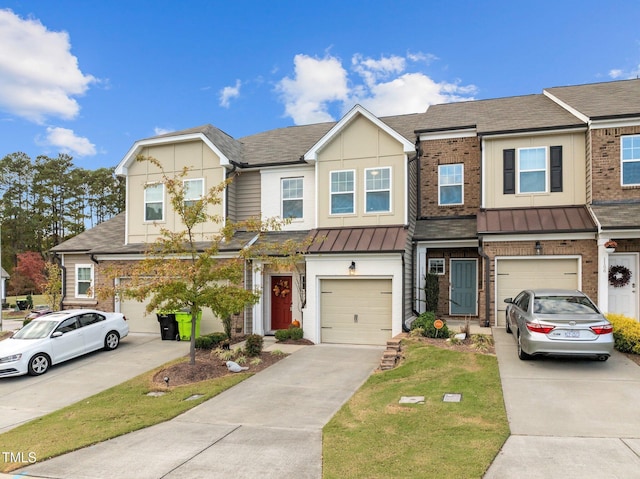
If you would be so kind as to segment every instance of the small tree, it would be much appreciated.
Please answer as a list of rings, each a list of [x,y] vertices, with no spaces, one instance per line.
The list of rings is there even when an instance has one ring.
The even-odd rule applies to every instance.
[[[207,239],[197,232],[199,226],[210,222],[221,223],[223,218],[209,213],[210,207],[221,204],[221,196],[229,180],[211,188],[197,201],[185,201],[185,187],[183,181],[188,172],[187,167],[174,177],[169,177],[155,158],[139,156],[136,160],[150,162],[159,169],[173,209],[181,220],[184,227],[180,232],[161,229],[159,238],[149,246],[144,259],[129,267],[108,269],[107,273],[111,278],[124,277],[131,278],[125,284],[97,289],[100,297],[118,295],[122,298],[141,301],[149,298],[146,311],[189,309],[192,318],[190,356],[190,364],[195,364],[195,343],[196,319],[204,307],[211,309],[223,322],[233,314],[242,311],[245,306],[259,302],[259,292],[246,290],[242,284],[245,260],[257,251],[246,247],[234,258],[220,259],[218,254],[221,243],[230,239],[236,229],[250,230],[260,232],[277,227],[279,223],[275,220],[264,222],[255,220],[239,224],[225,224],[219,233]],[[231,335],[230,326],[227,333]]]
[[[40,289],[44,279],[45,262],[41,254],[33,251],[29,251],[17,254],[17,265],[14,270],[10,279],[10,287],[14,290],[16,294],[34,293],[40,293]]]
[[[48,306],[54,311],[58,311],[60,308],[60,301],[62,293],[62,280],[61,269],[57,263],[50,262],[45,264],[45,279],[41,285],[41,289]]]
[[[426,311],[438,312],[437,311],[439,296],[439,275],[430,272],[425,275],[425,282],[424,291],[425,295]]]

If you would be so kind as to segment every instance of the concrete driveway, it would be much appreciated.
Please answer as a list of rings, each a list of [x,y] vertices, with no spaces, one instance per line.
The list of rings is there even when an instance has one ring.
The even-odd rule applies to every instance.
[[[159,335],[140,334],[133,333],[123,339],[115,351],[98,351],[54,366],[42,376],[25,376],[0,378],[0,434],[23,423],[76,402],[127,380],[173,359],[188,354],[189,342],[162,341]]]
[[[24,478],[57,478],[90,479],[134,477],[138,479],[245,478],[322,478],[322,428],[364,382],[379,364],[383,347],[316,345],[300,349],[278,363],[172,420],[40,463],[36,463],[16,472]]]
[[[509,478],[599,478],[640,478],[640,367],[617,352],[606,362],[576,359],[541,358],[530,361],[518,360],[514,338],[502,328],[493,330],[511,436],[484,477],[488,479]]]

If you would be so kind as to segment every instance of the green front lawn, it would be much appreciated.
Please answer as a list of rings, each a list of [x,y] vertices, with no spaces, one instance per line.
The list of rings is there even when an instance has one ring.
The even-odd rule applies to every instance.
[[[496,356],[452,351],[410,341],[405,346],[405,361],[396,369],[372,375],[365,384],[324,428],[323,449],[323,478],[423,478],[428,477],[481,478],[510,434],[503,399]],[[425,404],[398,404],[401,396],[425,396]],[[462,393],[462,399],[460,403],[442,402],[446,393]]]
[[[406,359],[394,370],[374,374],[329,423],[324,429],[323,450],[324,478],[368,478],[481,477],[490,464],[509,434],[496,357],[488,355],[456,352],[410,341],[405,348]],[[39,461],[168,420],[233,386],[251,375],[238,374],[178,387],[171,387],[167,395],[153,398],[146,393],[158,389],[150,380],[159,368],[68,407],[37,419],[0,435],[0,451],[34,453]],[[400,396],[425,396],[425,404],[399,405]],[[443,403],[444,393],[462,393],[461,403]],[[0,456],[0,472],[10,472],[23,464],[7,463]],[[189,401],[183,400],[195,394],[203,394],[200,399]]]

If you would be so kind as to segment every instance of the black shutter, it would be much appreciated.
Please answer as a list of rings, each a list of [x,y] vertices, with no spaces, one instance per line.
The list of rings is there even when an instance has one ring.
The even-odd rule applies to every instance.
[[[551,184],[550,188],[551,192],[563,192],[562,165],[562,146],[550,146],[550,174]]]
[[[515,149],[504,149],[503,152],[503,194],[515,194]]]

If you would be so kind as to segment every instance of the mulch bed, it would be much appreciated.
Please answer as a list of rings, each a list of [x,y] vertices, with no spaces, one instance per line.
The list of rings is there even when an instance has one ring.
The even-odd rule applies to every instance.
[[[193,365],[189,364],[188,355],[186,362],[177,363],[162,369],[154,375],[153,380],[154,384],[165,386],[165,377],[169,377],[169,386],[178,386],[216,378],[228,375],[237,374],[229,371],[226,366],[226,361],[221,360],[218,356],[216,350],[198,350],[196,352],[196,363]],[[250,364],[253,358],[247,358],[246,364],[241,365],[250,368],[245,372],[252,373],[256,373],[265,369],[288,356],[284,354],[275,355],[270,352],[263,351],[257,358],[261,360],[259,364],[254,365]],[[284,344],[313,345],[314,343],[306,339],[294,340],[290,339],[276,343],[278,344]],[[242,341],[245,337],[235,337],[233,343]]]
[[[492,345],[488,345],[485,349],[481,350],[476,347],[469,338],[459,342],[454,343],[445,339],[421,337],[419,338],[415,338],[415,340],[441,348],[463,352],[479,353],[484,354],[490,354],[495,355],[495,347]]]

